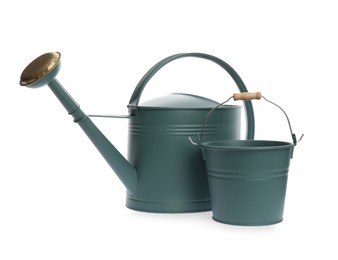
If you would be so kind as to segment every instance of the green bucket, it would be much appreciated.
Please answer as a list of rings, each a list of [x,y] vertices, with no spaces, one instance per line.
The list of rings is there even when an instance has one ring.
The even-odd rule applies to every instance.
[[[293,155],[294,148],[297,143],[296,135],[292,131],[290,122],[288,117],[282,108],[262,96],[258,91],[257,93],[247,93],[235,94],[226,101],[212,109],[207,115],[198,143],[193,143],[200,145],[206,165],[211,202],[213,219],[219,222],[236,225],[255,226],[275,224],[281,222],[283,218],[284,207],[290,161]],[[204,131],[205,126],[213,111],[231,99],[238,100],[243,100],[260,99],[261,97],[280,108],[284,113],[288,121],[293,141],[293,143],[280,141],[258,140],[218,140],[205,142],[201,142],[203,134],[208,135]]]
[[[214,141],[203,143],[202,147],[207,169],[210,194],[212,207],[213,219],[220,222],[237,225],[266,225],[273,224],[283,221],[283,215],[290,159],[292,156],[294,145],[286,142],[254,140],[236,140],[232,141]]]

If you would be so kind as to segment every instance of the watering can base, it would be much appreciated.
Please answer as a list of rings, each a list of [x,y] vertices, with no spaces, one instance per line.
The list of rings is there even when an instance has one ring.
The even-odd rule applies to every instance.
[[[127,198],[126,205],[127,208],[138,211],[156,213],[191,213],[196,212],[211,211],[211,204],[210,200],[205,200],[186,202],[175,203],[161,202],[144,201],[138,200],[131,198]]]

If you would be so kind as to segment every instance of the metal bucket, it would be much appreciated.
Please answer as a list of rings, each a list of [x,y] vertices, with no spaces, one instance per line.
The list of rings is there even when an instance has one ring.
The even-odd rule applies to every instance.
[[[258,225],[266,225],[278,223],[283,220],[283,214],[290,160],[292,157],[294,148],[297,143],[296,136],[292,132],[290,122],[284,110],[282,110],[285,114],[288,120],[292,136],[294,143],[278,141],[256,140],[230,140],[210,141],[201,143],[204,127],[203,128],[199,140],[207,170],[209,187],[212,207],[213,219],[219,222],[230,224],[251,226]],[[204,125],[205,126],[213,110],[225,103],[232,98],[236,100],[260,99],[262,97],[260,93],[246,93],[247,97],[243,96],[234,96],[230,98],[210,111]],[[277,105],[268,100],[272,104]]]
[[[290,160],[293,151],[294,145],[286,142],[253,140],[234,140],[232,141],[216,141],[206,142],[202,144],[203,152],[208,174],[208,179],[213,215],[213,219],[220,222],[239,225],[267,225],[277,223],[282,221]]]

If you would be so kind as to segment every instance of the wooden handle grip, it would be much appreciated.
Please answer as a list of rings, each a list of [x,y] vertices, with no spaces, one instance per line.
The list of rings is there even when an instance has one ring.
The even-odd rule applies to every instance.
[[[258,100],[262,98],[261,92],[244,92],[242,93],[237,93],[233,94],[233,98],[235,101],[238,100],[247,100],[258,99]]]

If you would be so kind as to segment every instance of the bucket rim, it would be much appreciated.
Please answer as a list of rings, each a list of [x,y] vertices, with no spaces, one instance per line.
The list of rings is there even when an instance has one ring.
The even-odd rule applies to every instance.
[[[265,150],[288,149],[293,148],[295,145],[291,143],[285,141],[267,140],[215,140],[211,141],[205,142],[201,144],[202,147],[208,149],[208,148],[212,149],[227,150]]]

